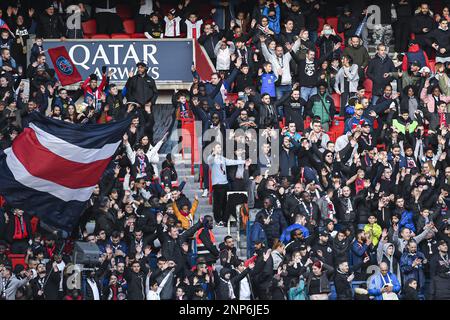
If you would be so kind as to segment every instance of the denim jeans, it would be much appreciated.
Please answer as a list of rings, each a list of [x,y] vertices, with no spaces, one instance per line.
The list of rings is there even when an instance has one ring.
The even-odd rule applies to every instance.
[[[309,88],[311,87],[301,87],[300,89],[301,94],[301,98],[305,100],[307,102],[311,96],[317,94],[317,88],[315,87]]]
[[[309,36],[310,41],[315,44],[317,39],[318,39],[318,32],[315,30],[308,30]]]
[[[280,100],[286,93],[291,92],[292,88],[292,86],[290,85],[281,85],[276,87],[276,100]],[[281,105],[277,107],[277,109],[278,115],[282,118],[284,117],[283,106]]]
[[[376,104],[378,100],[381,96],[379,96],[373,95],[372,98],[372,103],[371,101],[372,105],[376,105]]]
[[[290,85],[280,85],[276,87],[276,99],[279,100],[283,97],[283,95],[292,90],[292,86]]]

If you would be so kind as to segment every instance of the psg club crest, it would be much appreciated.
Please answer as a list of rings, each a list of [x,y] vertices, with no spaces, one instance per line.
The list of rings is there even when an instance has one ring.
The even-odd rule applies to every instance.
[[[56,66],[60,72],[61,72],[66,75],[71,75],[73,72],[73,67],[71,63],[66,57],[62,56],[61,56],[56,59]]]

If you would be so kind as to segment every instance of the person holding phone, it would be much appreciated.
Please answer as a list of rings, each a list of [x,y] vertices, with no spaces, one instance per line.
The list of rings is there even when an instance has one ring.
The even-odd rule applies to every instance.
[[[405,250],[400,260],[400,266],[402,274],[402,283],[406,284],[410,279],[416,280],[418,284],[419,295],[424,293],[425,286],[425,282],[424,265],[428,263],[428,262],[423,253],[417,250],[417,244],[415,240],[409,240]]]

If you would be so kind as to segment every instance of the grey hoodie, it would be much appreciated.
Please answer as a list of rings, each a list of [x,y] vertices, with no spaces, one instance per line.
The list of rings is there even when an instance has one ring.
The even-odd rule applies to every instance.
[[[395,245],[392,243],[387,242],[385,243],[380,242],[378,245],[377,252],[377,261],[379,265],[383,261],[383,257],[385,257],[389,262],[389,272],[394,272],[394,263],[396,263],[397,264],[396,269],[397,271],[395,275],[396,275],[400,283],[401,278],[400,275],[400,269],[399,262],[397,261],[393,261],[395,260],[393,256],[395,252]],[[387,249],[391,246],[393,247],[393,255],[391,256],[390,257],[387,253]]]

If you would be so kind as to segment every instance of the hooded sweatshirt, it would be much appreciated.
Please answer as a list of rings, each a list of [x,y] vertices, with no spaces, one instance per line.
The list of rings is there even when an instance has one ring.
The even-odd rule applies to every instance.
[[[377,249],[377,261],[379,265],[382,262],[386,262],[389,267],[389,272],[390,272],[396,275],[399,280],[400,283],[401,281],[400,272],[399,261],[395,256],[395,248],[394,244],[388,242],[384,243],[380,242]],[[387,251],[390,246],[393,246],[393,252],[392,256],[387,255]]]

